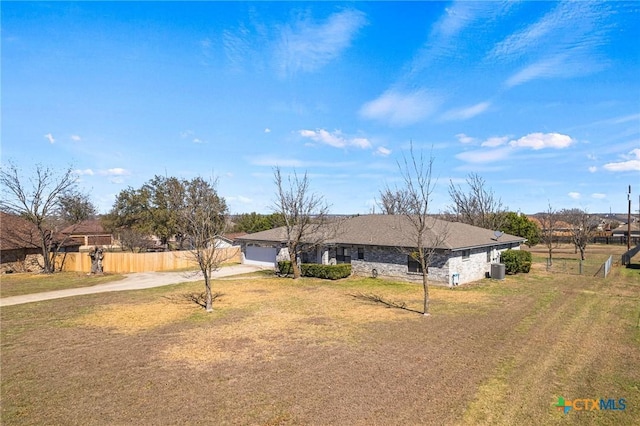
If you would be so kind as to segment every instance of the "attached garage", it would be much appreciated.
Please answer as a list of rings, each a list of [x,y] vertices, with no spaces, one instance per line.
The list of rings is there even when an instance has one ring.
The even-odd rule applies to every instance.
[[[267,246],[247,245],[243,253],[243,263],[268,267],[275,267],[276,263],[276,258],[278,253],[278,249],[271,246]]]

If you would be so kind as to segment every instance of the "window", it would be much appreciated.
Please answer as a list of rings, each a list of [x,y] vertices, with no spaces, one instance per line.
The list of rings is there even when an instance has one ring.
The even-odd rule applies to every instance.
[[[358,247],[357,252],[357,259],[362,260],[364,260],[364,248],[362,247]]]
[[[409,255],[407,256],[407,260],[408,272],[411,273],[422,273],[422,268],[419,261],[416,260],[413,256]]]
[[[486,262],[489,263],[492,261],[492,250],[490,249],[488,249],[487,252]]]
[[[336,261],[338,264],[343,263],[351,263],[351,261],[350,248],[346,247],[338,247],[336,250]]]
[[[465,260],[469,260],[471,252],[471,250],[469,249],[462,251],[462,259]]]

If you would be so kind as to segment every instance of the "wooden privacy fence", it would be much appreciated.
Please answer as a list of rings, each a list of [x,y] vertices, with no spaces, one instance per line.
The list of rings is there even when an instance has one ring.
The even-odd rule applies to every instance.
[[[640,244],[638,244],[635,248],[631,249],[623,254],[621,257],[621,264],[624,266],[628,265],[631,263],[631,259],[639,252],[640,252]]]
[[[169,252],[139,253],[121,252],[104,252],[103,269],[105,273],[125,273],[146,272],[167,271],[194,268],[199,268],[192,255],[189,251],[171,251]],[[62,270],[70,272],[91,272],[91,259],[87,252],[78,253],[60,253],[56,261],[57,266],[62,264]],[[220,258],[225,263],[239,263],[241,259],[239,247],[230,248],[216,249],[220,254]]]

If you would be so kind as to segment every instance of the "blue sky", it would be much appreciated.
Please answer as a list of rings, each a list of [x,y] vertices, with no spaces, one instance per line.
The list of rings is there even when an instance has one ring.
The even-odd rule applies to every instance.
[[[280,166],[283,172],[308,173],[314,190],[325,197],[334,213],[368,213],[380,188],[398,182],[397,162],[412,144],[433,153],[436,188],[431,210],[436,212],[449,206],[448,183],[462,183],[469,172],[479,173],[510,210],[532,213],[544,210],[550,202],[554,208],[582,207],[591,212],[626,212],[628,184],[633,186],[636,201],[640,190],[640,3],[636,2],[183,2],[75,2],[1,2],[2,162],[10,160],[28,171],[36,162],[62,169],[71,165],[101,212],[108,212],[121,189],[137,188],[157,174],[184,178],[216,176],[233,213],[269,211],[274,197],[273,166]]]

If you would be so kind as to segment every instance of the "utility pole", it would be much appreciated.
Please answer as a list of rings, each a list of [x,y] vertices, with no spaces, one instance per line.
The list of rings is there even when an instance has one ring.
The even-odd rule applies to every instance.
[[[627,250],[629,251],[631,247],[631,185],[629,185],[628,190],[628,210],[627,231]]]

